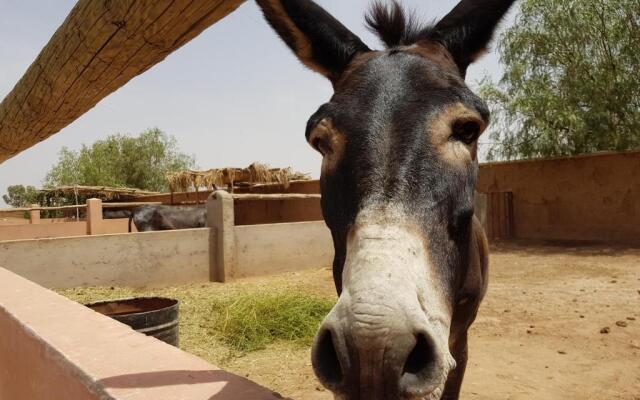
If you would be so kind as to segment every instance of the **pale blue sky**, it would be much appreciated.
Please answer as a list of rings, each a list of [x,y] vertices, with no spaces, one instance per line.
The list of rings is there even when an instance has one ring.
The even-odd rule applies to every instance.
[[[254,161],[264,162],[276,167],[286,166],[318,176],[320,158],[304,141],[304,128],[308,117],[331,96],[331,86],[323,77],[304,68],[275,35],[263,20],[254,2],[250,0],[229,16],[207,30],[157,65],[103,100],[94,108],[57,134],[0,165],[0,195],[6,193],[6,186],[13,184],[31,184],[39,187],[46,173],[56,161],[58,151],[64,146],[76,149],[82,143],[91,143],[114,133],[138,133],[150,127],[157,127],[177,138],[182,151],[195,155],[199,166],[204,169],[228,166],[245,166]],[[75,0],[0,0],[0,99],[7,95],[75,4]],[[371,0],[318,0],[321,4],[372,47],[380,48],[378,41],[364,27],[363,14]],[[418,11],[426,22],[445,15],[458,0],[403,0],[405,5]],[[467,80],[471,86],[486,74],[498,78],[502,71],[496,52],[491,52],[469,69]],[[513,23],[512,14],[502,26]]]

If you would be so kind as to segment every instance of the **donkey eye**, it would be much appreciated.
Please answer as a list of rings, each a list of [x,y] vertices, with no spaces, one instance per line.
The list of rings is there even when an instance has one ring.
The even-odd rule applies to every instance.
[[[472,120],[464,120],[462,121],[456,121],[452,128],[452,134],[451,139],[463,142],[467,144],[472,144],[480,135],[482,131],[482,126],[478,121]]]

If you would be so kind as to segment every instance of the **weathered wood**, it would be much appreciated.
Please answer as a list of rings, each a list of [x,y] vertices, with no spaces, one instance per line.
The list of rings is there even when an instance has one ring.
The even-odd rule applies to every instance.
[[[163,203],[159,202],[124,202],[120,203],[103,203],[102,206],[104,208],[132,208],[141,206],[152,205],[160,205]]]
[[[94,106],[102,99],[157,63],[199,34],[205,29],[237,8],[245,0],[213,0],[203,1],[181,0],[117,0],[107,1],[79,0],[65,20],[14,88],[0,104],[0,163],[58,132]]]
[[[37,191],[42,194],[51,194],[55,195],[60,194],[74,194],[89,196],[111,195],[112,196],[143,196],[158,195],[162,193],[143,190],[135,188],[118,188],[103,186],[93,186],[75,185],[73,186],[61,186],[50,188],[41,189]]]
[[[278,194],[241,194],[233,193],[232,195],[233,199],[241,201],[246,200],[263,200],[271,201],[269,200],[277,201],[281,200],[302,199],[320,199],[322,195],[318,194],[296,194],[292,193]]]
[[[260,193],[264,194],[273,193],[288,193],[311,194],[320,194],[319,180],[309,180],[307,181],[291,181],[286,187],[281,183],[258,184],[246,187],[234,187],[234,193]],[[165,204],[174,204],[195,203],[195,192],[174,192],[162,194],[136,197],[136,200],[140,200],[158,202]],[[198,191],[198,200],[203,203],[213,191],[211,190]]]
[[[49,207],[44,207],[46,206],[38,207],[10,208],[0,209],[0,213],[26,212],[35,211],[57,211],[73,209],[82,209],[86,208],[86,204],[82,204],[78,205],[57,206]],[[140,206],[151,205],[159,205],[163,203],[159,202],[124,202],[122,203],[102,203],[102,208],[131,208]]]

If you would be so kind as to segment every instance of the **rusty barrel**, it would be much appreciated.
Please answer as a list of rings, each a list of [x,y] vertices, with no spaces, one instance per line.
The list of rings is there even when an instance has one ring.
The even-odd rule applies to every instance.
[[[86,306],[102,314],[110,317],[129,326],[137,331],[156,338],[177,347],[179,343],[179,302],[173,299],[158,297],[139,297],[95,302],[86,304]]]

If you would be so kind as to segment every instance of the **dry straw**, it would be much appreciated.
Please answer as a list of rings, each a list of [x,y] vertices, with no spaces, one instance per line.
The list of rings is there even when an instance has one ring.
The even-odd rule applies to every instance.
[[[167,178],[171,192],[180,191],[187,191],[191,189],[205,188],[212,189],[223,186],[237,186],[238,184],[249,185],[267,183],[278,183],[283,184],[286,189],[290,181],[297,180],[308,180],[311,178],[306,174],[295,172],[290,168],[271,168],[264,164],[254,163],[245,168],[228,168],[212,169],[204,171],[198,171],[190,170],[168,174]]]

